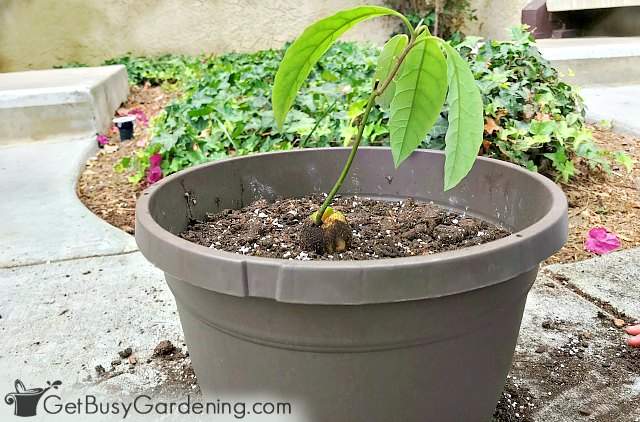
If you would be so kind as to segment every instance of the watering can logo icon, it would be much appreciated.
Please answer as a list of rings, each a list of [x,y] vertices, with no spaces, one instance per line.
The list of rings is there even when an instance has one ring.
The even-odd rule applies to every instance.
[[[21,380],[17,379],[14,384],[15,392],[11,392],[6,395],[4,399],[6,404],[10,405],[14,403],[14,415],[17,416],[26,417],[35,416],[37,412],[37,406],[41,398],[46,392],[52,388],[57,389],[63,383],[59,380],[52,382],[47,381],[47,388],[36,388],[26,389]]]

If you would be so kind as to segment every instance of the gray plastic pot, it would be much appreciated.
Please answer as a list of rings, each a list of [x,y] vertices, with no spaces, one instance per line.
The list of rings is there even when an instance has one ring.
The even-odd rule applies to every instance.
[[[394,169],[391,152],[384,148],[361,148],[341,192],[373,197],[430,200],[508,226],[515,234],[487,244],[429,256],[365,261],[317,262],[259,258],[220,251],[193,244],[176,236],[191,219],[227,208],[239,208],[259,198],[296,197],[329,190],[348,154],[348,149],[337,148],[264,154],[215,162],[186,170],[162,180],[143,193],[136,208],[136,240],[143,254],[166,273],[166,279],[174,295],[199,384],[207,397],[267,397],[292,402],[294,415],[314,421],[485,421],[490,419],[510,367],[528,291],[535,280],[539,263],[563,246],[567,235],[567,207],[564,194],[552,181],[516,166],[491,159],[479,158],[469,176],[454,190],[442,192],[443,153],[417,150],[398,170]]]

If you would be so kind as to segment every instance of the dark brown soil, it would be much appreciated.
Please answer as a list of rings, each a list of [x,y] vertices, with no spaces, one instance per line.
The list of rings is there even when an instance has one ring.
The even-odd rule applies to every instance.
[[[180,351],[168,340],[163,340],[155,347],[154,351],[153,356],[157,357],[158,356],[169,356],[175,353]]]
[[[533,411],[538,403],[537,399],[529,392],[527,388],[515,382],[511,376],[508,376],[504,389],[497,404],[493,417],[492,422],[533,422]]]
[[[427,203],[412,200],[398,201],[384,201],[353,197],[336,198],[332,208],[343,213],[352,228],[352,246],[343,253],[320,255],[312,251],[306,251],[301,247],[300,232],[312,212],[317,209],[322,197],[318,195],[295,199],[285,199],[269,203],[265,200],[260,200],[240,210],[225,210],[217,214],[209,214],[205,220],[192,222],[180,236],[185,239],[204,246],[227,251],[263,257],[305,260],[319,259],[330,260],[364,260],[425,255],[481,244],[507,236],[510,232],[493,224]]]

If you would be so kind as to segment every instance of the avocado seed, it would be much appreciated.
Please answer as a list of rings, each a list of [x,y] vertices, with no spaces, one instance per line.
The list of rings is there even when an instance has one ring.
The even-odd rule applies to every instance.
[[[301,246],[304,250],[315,252],[321,255],[324,253],[340,253],[345,251],[351,246],[352,238],[351,229],[343,214],[332,209],[328,208],[323,215],[321,227],[314,224],[316,213],[312,214],[309,221],[303,224],[300,235]]]
[[[302,249],[309,252],[314,252],[320,255],[324,254],[324,233],[322,227],[316,225],[311,221],[304,223],[300,233],[300,240]]]
[[[352,238],[352,234],[351,229],[343,214],[339,212],[335,212],[326,219],[321,227],[324,234],[324,248],[327,253],[340,253],[345,251],[351,246]]]

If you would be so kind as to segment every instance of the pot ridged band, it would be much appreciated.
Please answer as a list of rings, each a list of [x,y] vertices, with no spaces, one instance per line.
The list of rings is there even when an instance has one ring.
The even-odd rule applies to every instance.
[[[258,309],[252,311],[254,324],[248,324],[238,321],[238,313],[230,311],[228,301],[233,301],[232,297],[204,290],[167,275],[167,281],[179,307],[181,315],[188,313],[202,324],[227,335],[263,346],[318,353],[355,353],[393,350],[427,345],[465,336],[481,329],[498,314],[506,313],[518,303],[523,303],[538,273],[537,268],[508,283],[503,283],[484,293],[487,297],[475,300],[485,306],[474,309],[473,317],[466,320],[464,324],[456,324],[452,321],[447,321],[446,312],[459,316],[464,314],[468,299],[457,297],[457,303],[447,303],[446,307],[432,302],[431,307],[422,309],[423,314],[402,317],[398,315],[409,311],[400,307],[404,302],[396,303],[397,307],[386,310],[390,314],[384,317],[387,325],[395,325],[394,329],[383,331],[377,330],[376,335],[369,337],[356,337],[347,332],[342,332],[338,320],[351,320],[352,324],[361,326],[352,330],[363,332],[371,322],[366,318],[345,314],[326,324],[331,330],[330,335],[308,329],[314,322],[300,323],[298,331],[294,328],[282,329],[288,325],[283,322],[290,316],[278,318],[280,310],[268,309],[259,309],[266,304],[260,303],[243,304],[245,308],[250,306]],[[422,324],[420,331],[406,333],[403,329],[405,320],[439,320],[440,324]],[[344,312],[344,309],[327,309],[326,312],[319,311],[319,320],[323,320],[323,314]],[[269,323],[261,324],[259,314],[271,312]],[[492,301],[497,297],[508,298],[498,303]],[[290,312],[301,318],[303,311],[294,311]],[[380,308],[383,304],[377,304],[378,312],[383,312]],[[235,306],[242,307],[242,302],[236,302]],[[346,308],[359,308],[356,306],[346,306]],[[280,323],[272,322],[281,319]],[[402,322],[394,323],[395,319]],[[245,298],[236,298],[241,301]]]

